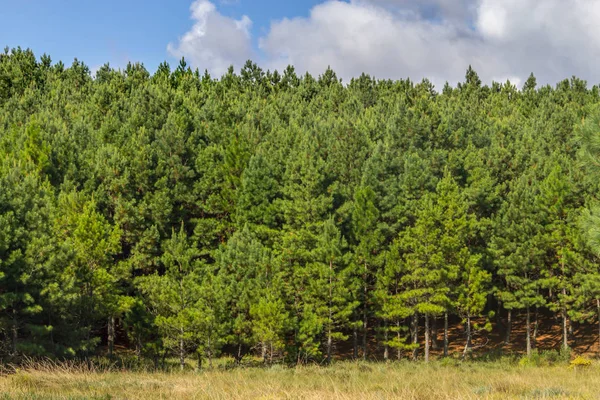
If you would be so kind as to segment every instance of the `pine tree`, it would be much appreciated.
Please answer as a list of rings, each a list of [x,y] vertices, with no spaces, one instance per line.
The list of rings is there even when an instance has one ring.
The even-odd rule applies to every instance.
[[[372,272],[370,269],[374,260],[374,253],[378,245],[379,238],[376,224],[380,215],[375,205],[375,192],[368,186],[357,189],[354,199],[354,207],[352,218],[354,234],[357,244],[355,251],[356,259],[357,273],[361,274],[362,297],[360,296],[362,304],[362,355],[363,359],[367,358],[368,351],[367,346],[370,292],[371,278]]]
[[[285,307],[285,303],[279,298],[274,295],[271,290],[268,290],[265,296],[261,296],[257,303],[253,304],[251,310],[251,315],[253,318],[252,328],[257,342],[261,344],[263,360],[272,364],[274,355],[279,351],[284,348],[284,335],[289,326],[290,319]]]
[[[575,298],[575,308],[571,314],[572,318],[579,321],[589,320],[595,318],[598,324],[599,335],[598,340],[600,352],[600,275],[593,261],[584,271],[580,271],[574,278]],[[590,178],[594,183],[597,192],[596,179],[600,170],[598,166],[598,160],[600,156],[600,120],[597,112],[588,118],[578,128],[578,137],[582,144],[579,154],[579,163],[583,165]],[[588,249],[596,255],[600,254],[600,210],[595,193],[586,200],[586,208],[581,214],[579,224]],[[588,306],[593,303],[593,312]]]
[[[45,269],[53,256],[52,235],[50,218],[54,208],[52,188],[40,178],[38,174],[28,171],[29,167],[9,158],[0,162],[0,220],[0,280],[2,289],[0,289],[0,324],[4,340],[0,349],[0,353],[15,357],[20,354],[31,356],[44,356],[57,352],[52,339],[53,324],[45,322],[43,316],[48,310],[40,291],[51,282]]]
[[[430,319],[448,311],[453,302],[451,289],[458,295],[455,301],[459,310],[464,312],[467,334],[465,353],[470,346],[471,336],[471,317],[483,310],[486,303],[474,298],[477,294],[472,286],[476,284],[474,280],[477,276],[477,290],[482,291],[482,282],[490,278],[476,268],[480,257],[470,252],[468,245],[472,216],[468,215],[468,205],[458,186],[450,174],[446,173],[437,186],[436,194],[427,194],[420,199],[416,215],[415,224],[402,233],[397,242],[398,248],[402,255],[403,263],[402,274],[403,296],[407,305],[412,308],[413,324],[413,343],[417,343],[418,316],[423,314],[425,321],[425,360],[429,361],[430,343]],[[452,281],[457,283],[456,288],[452,286]]]
[[[190,317],[189,318],[193,341],[196,345],[196,353],[198,357],[199,368],[201,368],[202,354],[204,354],[208,360],[209,368],[213,368],[213,359],[218,356],[222,346],[226,343],[227,325],[225,320],[226,312],[226,299],[224,295],[226,292],[218,277],[209,272],[205,272],[202,277],[201,284],[199,288],[199,297],[189,310]]]
[[[64,269],[57,271],[58,282],[63,282],[61,286],[48,287],[47,292],[54,302],[64,302],[70,305],[75,313],[76,329],[81,336],[79,350],[88,356],[98,343],[99,337],[92,337],[92,329],[97,320],[106,320],[113,311],[112,302],[117,301],[118,294],[115,276],[111,274],[111,264],[115,262],[113,256],[119,253],[121,230],[110,225],[102,215],[97,212],[95,202],[86,198],[77,192],[72,192],[59,197],[60,214],[56,218],[54,228],[60,241],[59,246],[66,256],[68,263]]]
[[[414,315],[414,310],[411,303],[406,295],[410,296],[410,293],[404,291],[402,278],[404,273],[403,248],[402,250],[403,243],[397,239],[391,247],[389,251],[386,255],[385,267],[378,272],[374,297],[377,301],[378,305],[378,311],[377,316],[384,321],[383,335],[384,355],[384,359],[388,360],[390,356],[389,349],[396,350],[398,360],[400,360],[404,350],[416,350],[419,344],[411,343],[407,343],[407,338],[405,334],[406,328],[403,324],[404,320]],[[414,340],[414,330],[411,331]]]
[[[166,347],[173,350],[178,354],[181,371],[185,365],[185,359],[190,347],[196,340],[198,333],[195,329],[198,318],[204,318],[199,312],[197,307],[201,294],[201,278],[198,274],[197,260],[198,254],[186,233],[182,224],[179,232],[173,229],[171,238],[164,243],[164,252],[161,260],[164,267],[164,273],[141,277],[137,279],[137,285],[148,301],[149,308],[156,317],[155,322],[161,333]]]
[[[247,223],[256,232],[257,236],[268,243],[273,243],[278,233],[276,229],[280,218],[278,205],[276,201],[280,196],[276,177],[268,158],[260,153],[256,153],[250,160],[248,166],[244,171],[241,178],[239,193],[237,199],[237,208],[236,213],[237,223],[240,227]]]
[[[541,270],[543,263],[544,248],[542,244],[541,217],[536,205],[538,193],[527,176],[523,176],[513,183],[498,216],[494,235],[490,244],[490,250],[494,256],[498,274],[504,281],[497,293],[498,298],[508,312],[508,320],[506,336],[506,344],[510,341],[512,318],[512,311],[526,309],[526,343],[527,355],[531,354],[532,345],[531,332],[531,308],[544,306],[545,300],[540,292],[541,286]]]
[[[281,205],[285,221],[279,252],[279,265],[283,275],[284,291],[290,303],[290,317],[295,320],[296,362],[301,363],[320,355],[319,337],[322,333],[324,321],[319,308],[323,306],[323,298],[310,296],[316,292],[310,289],[323,287],[323,281],[326,276],[314,258],[314,250],[317,246],[323,223],[333,202],[328,192],[326,177],[323,170],[325,164],[318,154],[316,143],[307,136],[301,139],[301,146],[289,160],[285,173],[285,185],[282,190],[284,196]]]
[[[323,231],[319,239],[319,244],[316,250],[318,262],[327,269],[327,274],[326,291],[326,306],[327,312],[324,327],[326,331],[327,340],[326,345],[326,361],[330,363],[332,358],[333,340],[344,340],[348,337],[343,333],[343,329],[348,325],[348,321],[354,310],[356,303],[351,301],[350,294],[347,288],[347,283],[349,279],[349,270],[346,266],[348,257],[345,257],[346,245],[345,241],[336,225],[332,216],[323,224]]]
[[[235,356],[238,364],[247,350],[252,347],[254,337],[252,329],[253,321],[251,317],[251,309],[258,302],[259,296],[267,278],[269,261],[267,251],[250,231],[247,225],[242,230],[235,233],[217,255],[217,261],[219,266],[218,277],[222,283],[226,300],[226,306],[229,321],[231,321],[232,343],[238,348]]]
[[[556,294],[556,298],[551,298],[547,305],[551,310],[559,312],[562,320],[562,346],[565,350],[569,347],[568,316],[573,298],[573,276],[579,273],[584,261],[584,256],[581,251],[581,240],[580,229],[577,225],[577,212],[574,208],[572,183],[570,177],[563,172],[560,166],[556,165],[541,185],[541,191],[539,199],[539,206],[543,213],[545,230],[544,235],[544,242],[548,247],[547,256],[549,267],[544,273],[543,285]]]

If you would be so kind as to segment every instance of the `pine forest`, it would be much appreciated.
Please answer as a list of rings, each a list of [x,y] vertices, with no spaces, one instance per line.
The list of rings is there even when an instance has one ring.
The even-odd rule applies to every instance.
[[[174,68],[163,62],[153,74],[136,62],[115,70],[107,64],[95,71],[76,59],[70,66],[18,47],[0,53],[0,361],[5,362],[28,358],[84,360],[126,352],[139,361],[159,367],[172,358],[181,369],[190,360],[207,367],[224,354],[239,363],[252,357],[267,364],[323,364],[338,359],[392,360],[437,358],[447,355],[466,359],[498,342],[522,354],[531,354],[551,328],[559,348],[568,349],[585,340],[600,350],[600,117],[600,88],[575,77],[550,85],[538,85],[534,73],[520,88],[508,82],[483,82],[469,66],[462,83],[435,88],[429,80],[379,80],[365,74],[345,82],[330,68],[315,76],[296,72],[292,65],[283,71],[264,71],[251,61],[219,78],[189,67],[184,59]]]

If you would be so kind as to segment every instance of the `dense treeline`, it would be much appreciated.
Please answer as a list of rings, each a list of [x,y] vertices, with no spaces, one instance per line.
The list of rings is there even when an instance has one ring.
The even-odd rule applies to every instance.
[[[191,70],[183,60],[173,71],[165,62],[153,76],[140,64],[129,64],[123,71],[104,66],[94,74],[77,59],[68,68],[44,55],[38,60],[30,50],[6,50],[0,60],[0,356],[89,357],[105,344],[112,355],[116,331],[126,332],[128,345],[140,355],[157,361],[167,355],[210,360],[225,348],[239,359],[250,353],[261,355],[268,361],[329,361],[344,341],[357,357],[429,356],[431,326],[444,331],[444,351],[448,349],[447,318],[461,319],[465,330],[465,355],[470,351],[474,334],[488,330],[500,318],[508,325],[506,341],[510,341],[510,323],[516,313],[527,316],[527,351],[534,345],[533,316],[540,309],[563,320],[564,347],[569,345],[569,326],[574,322],[598,322],[600,307],[600,273],[594,254],[597,213],[587,212],[599,190],[594,168],[584,169],[580,139],[594,134],[593,116],[600,100],[599,90],[576,78],[538,88],[533,74],[520,90],[509,82],[484,86],[470,67],[463,83],[436,92],[430,82],[376,80],[364,74],[344,85],[330,69],[318,77],[298,76],[290,66],[283,73],[263,71],[249,61],[238,75],[232,69],[219,79]]]

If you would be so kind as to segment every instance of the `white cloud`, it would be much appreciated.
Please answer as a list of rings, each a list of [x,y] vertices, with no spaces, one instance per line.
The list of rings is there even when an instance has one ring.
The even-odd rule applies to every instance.
[[[593,0],[499,0],[479,0],[476,14],[476,29],[487,47],[493,49],[506,61],[505,70],[522,77],[529,71],[533,71],[542,81],[554,83],[561,79],[575,75],[595,83],[600,82],[600,74],[596,66],[600,60],[600,31],[597,27],[597,22],[600,18],[600,2]]]
[[[239,21],[224,16],[218,12],[214,4],[206,0],[195,0],[190,7],[191,17],[195,22],[192,28],[180,38],[177,44],[169,43],[167,49],[170,54],[176,58],[185,57],[194,66],[202,70],[206,69],[213,74],[219,76],[226,72],[229,66],[234,65],[237,69],[248,59],[254,58],[249,30],[253,22],[245,15]]]
[[[450,21],[460,22],[464,23],[471,19],[476,4],[476,0],[360,0],[354,2],[357,4],[371,4],[381,6],[393,11],[407,12],[411,12],[420,17],[426,19],[444,19]]]
[[[593,83],[600,82],[600,34],[597,23],[600,18],[600,1],[590,0],[355,0],[348,1],[328,0],[312,8],[308,16],[274,21],[262,37],[251,39],[249,31],[251,22],[246,16],[238,21],[220,15],[214,5],[207,0],[197,0],[191,7],[194,27],[181,38],[177,46],[169,45],[169,51],[174,55],[185,55],[194,65],[219,73],[232,64],[239,68],[248,57],[256,60],[265,68],[280,69],[292,63],[299,72],[309,71],[317,76],[330,66],[345,80],[365,72],[380,78],[410,78],[417,80],[427,77],[439,87],[446,81],[454,84],[463,80],[466,67],[471,64],[485,82],[510,80],[519,84],[532,72],[544,83],[555,83],[561,79],[576,75]],[[262,53],[260,60],[252,51],[257,44]]]
[[[478,70],[484,58],[495,57],[493,53],[489,53],[478,37],[454,22],[429,20],[417,17],[413,14],[389,9],[377,4],[362,2],[347,3],[338,1],[329,1],[313,8],[308,18],[286,19],[273,23],[267,36],[260,39],[260,47],[267,55],[270,66],[280,68],[288,63],[293,64],[301,71],[322,72],[329,65],[345,79],[358,75],[363,71],[381,78],[402,78],[409,77],[419,80],[425,76],[439,85],[448,80],[455,82],[462,78],[470,62]],[[494,75],[501,75],[500,71],[494,71]]]

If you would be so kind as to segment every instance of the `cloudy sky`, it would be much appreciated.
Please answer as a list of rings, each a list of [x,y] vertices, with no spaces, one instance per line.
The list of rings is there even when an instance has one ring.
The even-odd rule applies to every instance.
[[[520,86],[530,72],[534,72],[540,82],[553,84],[574,74],[593,84],[600,82],[600,0],[351,0],[347,1],[285,0],[108,0],[101,2],[73,0],[22,0],[18,2],[0,0],[0,45],[30,47],[39,55],[45,52],[68,63],[76,56],[94,68],[108,61],[117,68],[131,61],[142,61],[152,72],[163,59],[174,65],[183,56],[195,67],[220,75],[232,64],[238,69],[248,59],[254,60],[265,69],[282,69],[292,63],[299,72],[309,71],[317,76],[330,66],[345,80],[365,72],[380,78],[411,78],[417,80],[427,77],[439,86],[448,81],[453,84],[463,79],[467,65],[472,65],[485,82],[510,80]]]

